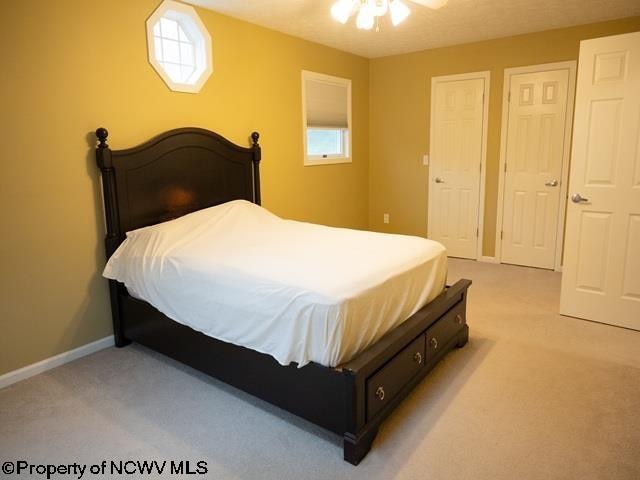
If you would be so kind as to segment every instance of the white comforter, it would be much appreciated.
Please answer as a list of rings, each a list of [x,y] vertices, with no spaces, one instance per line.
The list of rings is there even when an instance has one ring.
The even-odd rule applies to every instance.
[[[443,245],[423,238],[335,228],[282,219],[255,204],[240,200],[199,211],[169,222],[129,232],[127,238],[110,259],[104,271],[104,276],[124,283],[131,294],[148,302],[172,319],[215,338],[271,355],[283,365],[296,362],[300,367],[311,361],[327,366],[336,366],[347,361],[406,319],[443,290],[446,277],[446,254]]]

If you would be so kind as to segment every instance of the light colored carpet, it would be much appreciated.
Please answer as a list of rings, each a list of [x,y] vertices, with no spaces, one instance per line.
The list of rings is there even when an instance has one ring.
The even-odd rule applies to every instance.
[[[560,274],[540,270],[451,259],[450,281],[460,277],[472,278],[469,309],[470,343],[447,357],[383,425],[371,452],[357,468],[343,462],[340,439],[302,420],[139,346],[103,351],[0,391],[0,461],[20,458],[35,463],[95,463],[104,460],[206,460],[210,479],[288,479],[325,478],[473,480],[526,479],[640,479],[640,332],[558,316]]]

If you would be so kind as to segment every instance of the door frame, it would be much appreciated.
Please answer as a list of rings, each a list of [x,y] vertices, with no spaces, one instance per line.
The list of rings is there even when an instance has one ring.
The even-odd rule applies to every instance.
[[[567,111],[565,117],[565,131],[560,184],[560,207],[557,224],[554,272],[559,272],[563,270],[561,265],[567,203],[568,181],[575,98],[577,61],[558,62],[520,67],[506,68],[504,74],[502,104],[502,119],[500,139],[500,151],[496,226],[495,239],[495,256],[497,263],[502,263],[502,254],[501,250],[502,244],[501,233],[503,229],[503,220],[506,158],[509,105],[509,96],[511,76],[526,73],[538,73],[548,71],[568,69],[569,73],[567,96]]]
[[[478,211],[477,239],[476,260],[480,260],[482,256],[485,204],[485,198],[487,162],[487,147],[488,125],[490,82],[490,71],[480,71],[467,73],[439,76],[432,76],[431,81],[430,105],[429,156],[432,161],[433,157],[431,154],[432,140],[434,137],[434,122],[435,114],[434,107],[435,89],[438,83],[444,83],[454,81],[484,79],[483,104],[483,119],[480,172],[480,177]],[[427,179],[428,186],[427,233],[429,237],[432,231],[429,218],[432,218],[432,204],[429,200],[431,190],[430,185],[431,180],[429,175]]]

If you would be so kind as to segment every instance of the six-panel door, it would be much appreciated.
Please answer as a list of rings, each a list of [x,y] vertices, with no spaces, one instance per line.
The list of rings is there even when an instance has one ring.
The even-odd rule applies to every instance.
[[[564,314],[640,330],[640,32],[585,41],[581,42],[576,101],[575,120],[567,221],[560,312]]]
[[[503,231],[501,258],[503,263],[507,263],[551,269],[555,267],[556,243],[560,205],[560,184],[562,177],[562,163],[563,159],[569,84],[569,69],[559,69],[548,71],[511,75],[507,129],[505,182],[502,231]]]
[[[432,115],[431,162],[429,174],[429,208],[428,227],[429,237],[443,244],[447,249],[449,256],[465,258],[477,258],[480,181],[483,139],[484,104],[483,97],[485,85],[485,78],[476,78],[467,80],[434,82]]]

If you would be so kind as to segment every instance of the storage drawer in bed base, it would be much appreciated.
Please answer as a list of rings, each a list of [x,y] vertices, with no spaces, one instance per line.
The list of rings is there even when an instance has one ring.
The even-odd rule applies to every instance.
[[[367,393],[367,419],[371,419],[379,411],[392,400],[413,377],[419,373],[424,366],[425,352],[425,335],[421,334],[410,345],[406,347],[385,364],[382,368],[368,379],[366,387]]]
[[[371,420],[381,410],[417,375],[440,357],[440,353],[449,351],[453,340],[458,341],[458,337],[464,329],[463,337],[468,329],[465,324],[464,313],[464,305],[461,300],[443,316],[422,333],[406,347],[399,352],[376,372],[368,378],[366,387],[367,393],[367,420]]]

